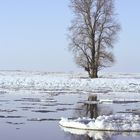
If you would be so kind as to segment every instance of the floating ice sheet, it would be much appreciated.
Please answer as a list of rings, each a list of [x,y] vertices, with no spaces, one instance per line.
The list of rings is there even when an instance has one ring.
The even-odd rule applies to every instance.
[[[133,132],[140,132],[140,117],[138,115],[122,114],[118,114],[116,115],[104,116],[100,116],[95,119],[85,118],[79,118],[74,120],[70,120],[66,118],[62,118],[60,122],[58,123],[62,126],[68,128],[72,128],[84,130],[91,130],[108,131],[116,131]]]
[[[90,138],[93,138],[95,140],[106,140],[111,139],[112,136],[121,135],[124,137],[129,137],[129,136],[137,138],[135,137],[140,136],[140,133],[138,132],[130,132],[132,133],[128,132],[123,132],[107,131],[99,131],[85,130],[75,129],[63,127],[61,127],[62,130],[67,133],[74,135],[82,136],[86,136]]]

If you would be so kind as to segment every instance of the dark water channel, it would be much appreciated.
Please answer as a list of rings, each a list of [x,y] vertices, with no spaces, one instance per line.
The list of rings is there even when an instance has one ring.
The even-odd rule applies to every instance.
[[[0,139],[5,140],[26,140],[30,139],[31,140],[51,140],[49,139],[56,140],[136,140],[140,139],[140,133],[122,133],[108,132],[88,131],[84,131],[60,128],[59,124],[59,120],[63,117],[71,118],[84,117],[96,117],[99,115],[107,115],[117,113],[131,113],[140,114],[140,109],[139,102],[115,104],[110,104],[104,103],[92,105],[87,104],[88,95],[74,94],[56,94],[47,92],[47,93],[43,92],[23,91],[14,91],[10,92],[0,92]]]

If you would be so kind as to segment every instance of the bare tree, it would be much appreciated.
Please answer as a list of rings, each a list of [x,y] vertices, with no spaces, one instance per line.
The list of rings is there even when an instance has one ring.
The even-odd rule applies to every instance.
[[[103,68],[108,67],[112,65],[114,61],[114,57],[112,53],[112,50],[115,39],[116,41],[118,31],[120,30],[120,26],[116,19],[116,15],[114,12],[114,0],[70,0],[71,3],[70,6],[74,14],[74,19],[71,24],[71,26],[69,29],[70,35],[69,33],[70,41],[70,49],[74,54],[75,59],[77,64],[86,70],[91,78],[97,78],[98,76],[98,71],[102,69]]]

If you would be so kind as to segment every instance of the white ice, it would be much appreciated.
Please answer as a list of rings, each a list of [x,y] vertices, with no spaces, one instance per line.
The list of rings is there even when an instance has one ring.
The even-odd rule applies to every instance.
[[[62,126],[68,128],[72,128],[84,130],[92,130],[109,131],[115,131],[132,132],[140,132],[140,117],[138,115],[124,114],[115,114],[117,115],[104,116],[100,116],[95,119],[85,118],[79,118],[74,120],[70,120],[66,118],[62,118],[60,122],[58,123]]]
[[[140,93],[140,74],[109,74],[105,73],[99,74],[99,78],[95,79],[89,79],[87,75],[84,73],[79,74],[73,73],[55,73],[35,72],[14,71],[0,71],[0,89],[8,89],[29,90],[46,90],[51,92],[52,91],[68,91],[76,93],[80,92],[83,93],[88,93],[86,92],[93,93],[104,93],[113,92],[111,93],[118,92],[131,92]]]
[[[138,132],[130,132],[132,133],[128,132],[122,132],[108,131],[97,131],[87,130],[75,129],[71,128],[61,127],[61,128],[64,132],[72,134],[81,136],[85,135],[89,137],[94,139],[95,140],[106,140],[111,139],[112,136],[119,135],[121,134],[122,136],[127,137],[129,136],[137,138],[135,137],[140,136],[140,133]]]

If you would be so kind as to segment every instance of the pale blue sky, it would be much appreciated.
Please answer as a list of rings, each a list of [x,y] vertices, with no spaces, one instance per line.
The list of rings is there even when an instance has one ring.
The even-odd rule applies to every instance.
[[[55,71],[62,71],[66,72],[73,71],[81,71],[74,63],[72,55],[68,50],[67,29],[70,24],[72,17],[71,11],[68,6],[69,2],[68,0],[0,0],[0,70],[32,70]],[[116,10],[118,14],[118,18],[122,26],[122,30],[120,33],[118,42],[115,45],[114,53],[116,57],[117,62],[113,67],[106,70],[114,72],[140,72],[140,15],[140,0],[116,0]]]

